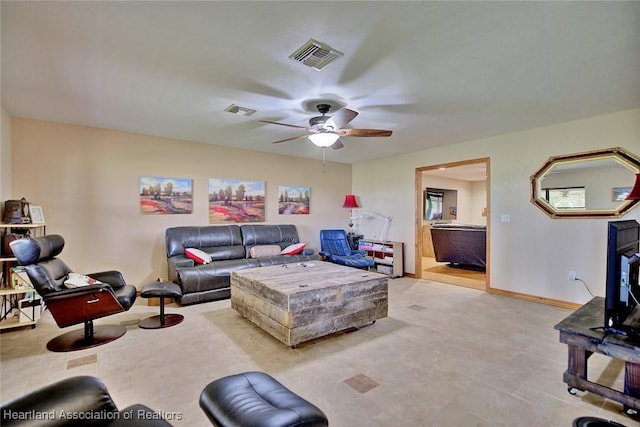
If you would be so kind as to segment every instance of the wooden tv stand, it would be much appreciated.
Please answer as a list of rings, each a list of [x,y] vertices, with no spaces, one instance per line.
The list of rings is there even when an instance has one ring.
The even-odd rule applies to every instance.
[[[568,392],[575,395],[578,390],[586,391],[623,404],[625,412],[629,415],[634,415],[640,412],[640,340],[628,338],[603,331],[605,298],[595,297],[559,323],[555,327],[559,332],[559,341],[568,345],[568,369],[564,372],[563,380],[568,386]],[[594,352],[624,361],[625,365],[624,390],[620,391],[587,379],[587,371],[588,359]]]

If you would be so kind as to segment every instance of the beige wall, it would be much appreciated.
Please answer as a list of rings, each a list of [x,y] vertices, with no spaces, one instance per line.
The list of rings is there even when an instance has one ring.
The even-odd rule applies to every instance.
[[[0,129],[0,202],[11,198],[11,173],[12,169],[11,164],[11,117],[3,107],[1,110]],[[3,214],[4,203],[0,208],[0,214]]]
[[[423,174],[422,183],[423,189],[428,187],[440,189],[457,190],[457,218],[452,222],[464,224],[486,225],[486,218],[482,216],[482,211],[485,205],[486,195],[486,186],[485,182],[472,182]],[[449,206],[444,206],[442,210],[447,210]]]
[[[486,216],[483,216],[487,203],[487,191],[486,193],[487,186],[486,181],[479,181],[472,184],[471,193],[471,202],[472,218],[470,222],[471,224],[482,225],[487,225],[487,220]]]
[[[263,179],[267,184],[267,223],[291,222],[298,226],[302,239],[318,249],[317,231],[322,228],[346,228],[348,211],[341,208],[344,195],[351,192],[357,195],[364,210],[393,216],[388,239],[406,242],[405,271],[415,273],[415,168],[489,156],[491,166],[489,211],[491,287],[500,289],[579,303],[591,298],[580,282],[567,281],[568,270],[575,270],[596,294],[603,295],[605,273],[606,219],[551,219],[529,202],[529,178],[550,156],[617,146],[640,155],[640,108],[628,111],[514,133],[353,165],[327,163],[327,173],[323,174],[320,162],[147,136],[15,118],[11,122],[12,172],[11,197],[25,197],[44,208],[49,233],[62,233],[68,241],[64,259],[76,270],[86,272],[115,267],[123,271],[129,281],[138,285],[166,274],[163,233],[171,225],[207,224],[206,198],[208,177]],[[194,178],[194,213],[189,215],[142,216],[138,210],[137,179],[144,175]],[[278,216],[275,203],[278,184],[309,185],[312,196],[311,216]],[[371,220],[359,224],[359,231],[371,236],[381,229],[382,223]],[[640,220],[640,208],[636,207],[623,218]],[[501,222],[502,213],[511,215],[510,223]],[[3,131],[2,150],[7,145]]]
[[[405,242],[405,270],[415,273],[415,168],[485,157],[490,157],[490,186],[487,190],[490,195],[489,218],[490,237],[491,287],[510,291],[579,303],[589,300],[590,296],[580,281],[567,281],[568,271],[575,270],[578,277],[584,280],[596,294],[604,295],[606,236],[607,219],[551,219],[529,202],[530,186],[529,178],[550,156],[618,146],[640,156],[640,108],[627,111],[487,138],[456,145],[436,148],[380,160],[353,164],[353,189],[367,210],[381,212],[394,218],[387,238]],[[623,218],[640,220],[640,207],[636,207]],[[501,214],[509,214],[511,219],[509,223],[501,222]],[[371,169],[379,172],[371,175]]]
[[[320,161],[283,156],[136,134],[17,118],[12,119],[12,194],[16,197],[25,197],[35,205],[42,205],[47,224],[47,232],[65,236],[66,245],[62,258],[76,271],[85,273],[114,268],[122,271],[127,280],[138,287],[158,277],[166,277],[166,261],[164,245],[164,230],[169,227],[184,225],[208,225],[207,200],[208,178],[217,177],[262,180],[266,181],[266,223],[291,223],[297,225],[301,240],[317,251],[319,244],[318,231],[323,228],[345,228],[348,221],[348,211],[341,208],[345,194],[351,193],[351,165],[327,162],[325,174]],[[186,215],[142,215],[139,210],[138,184],[141,176],[193,178],[194,213]],[[279,215],[277,209],[277,191],[280,184],[311,187],[310,215]]]

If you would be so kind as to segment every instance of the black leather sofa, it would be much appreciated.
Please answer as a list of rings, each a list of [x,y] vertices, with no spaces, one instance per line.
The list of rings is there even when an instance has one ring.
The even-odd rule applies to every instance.
[[[453,267],[465,268],[482,271],[486,269],[486,226],[450,224],[432,225],[431,232],[433,245],[436,261],[441,262],[448,262]]]
[[[305,249],[298,255],[275,255],[253,258],[250,249],[270,245],[276,245],[283,249],[295,243],[300,243],[296,227],[292,225],[245,225],[185,226],[169,228],[165,231],[166,252],[168,267],[168,279],[181,287],[183,295],[178,302],[185,305],[222,299],[230,297],[230,273],[234,270],[272,265],[312,261],[321,258],[311,249]],[[198,264],[184,254],[187,248],[198,248],[211,256],[212,262],[205,264]]]
[[[4,427],[42,427],[49,426],[64,427],[77,426],[100,427],[134,426],[145,427],[171,427],[170,423],[164,420],[159,413],[142,404],[135,404],[127,407],[122,410],[118,410],[105,385],[97,378],[89,376],[77,376],[64,379],[28,393],[15,399],[2,403],[0,410],[0,424]]]

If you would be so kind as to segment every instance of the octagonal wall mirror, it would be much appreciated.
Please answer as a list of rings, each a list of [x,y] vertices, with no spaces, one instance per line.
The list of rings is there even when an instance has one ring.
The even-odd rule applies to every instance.
[[[636,174],[640,173],[640,158],[618,147],[573,154],[551,157],[531,177],[531,202],[552,218],[614,218],[622,216],[637,204],[639,200],[625,200],[634,183]]]

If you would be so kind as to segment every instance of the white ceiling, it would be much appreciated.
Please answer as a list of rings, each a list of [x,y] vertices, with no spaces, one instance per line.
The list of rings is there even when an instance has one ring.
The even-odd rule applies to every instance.
[[[124,2],[17,2],[1,1],[1,99],[4,109],[15,116],[78,124],[319,159],[323,153],[306,139],[271,145],[272,141],[305,133],[297,129],[261,123],[266,119],[306,126],[314,100],[327,99],[360,112],[350,127],[393,129],[394,135],[388,138],[345,138],[343,150],[327,150],[327,160],[352,163],[597,115],[640,107],[640,2],[347,2],[202,1]],[[312,37],[344,53],[343,57],[319,72],[287,59],[289,55]],[[231,103],[258,110],[249,118],[224,112]]]

